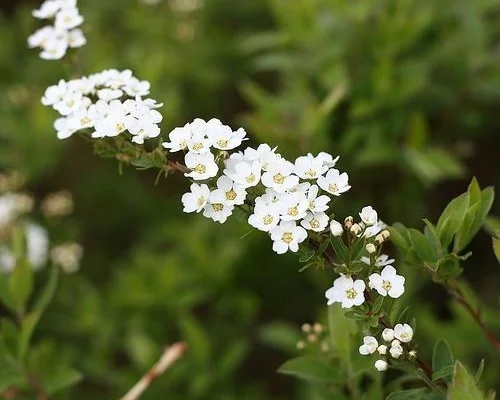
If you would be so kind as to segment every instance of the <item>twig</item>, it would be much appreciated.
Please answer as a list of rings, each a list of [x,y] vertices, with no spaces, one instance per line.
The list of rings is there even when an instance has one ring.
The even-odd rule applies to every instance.
[[[474,308],[471,304],[467,299],[464,294],[457,282],[446,281],[445,285],[448,290],[454,297],[458,303],[462,305],[471,316],[478,326],[482,329],[485,336],[497,351],[500,351],[500,341],[490,329],[486,324],[481,315],[481,312],[479,308]]]
[[[173,364],[184,355],[187,349],[187,343],[180,342],[172,345],[165,349],[165,350],[158,362],[137,382],[121,400],[137,400],[150,385],[156,379],[161,375]]]

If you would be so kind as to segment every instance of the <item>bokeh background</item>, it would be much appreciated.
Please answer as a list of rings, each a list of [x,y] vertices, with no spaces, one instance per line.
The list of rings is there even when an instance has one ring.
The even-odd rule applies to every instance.
[[[435,220],[449,200],[464,191],[474,175],[482,186],[499,186],[500,112],[500,2],[493,0],[239,0],[161,0],[157,1],[123,0],[80,0],[79,7],[86,20],[83,27],[89,43],[78,51],[85,74],[108,68],[132,69],[138,77],[152,82],[152,97],[164,102],[163,133],[196,117],[217,117],[235,127],[244,125],[254,141],[278,145],[281,153],[291,158],[305,152],[327,151],[341,156],[340,167],[349,172],[353,189],[335,204],[340,217],[371,203],[388,224],[398,221],[421,229],[423,216]],[[155,362],[165,344],[182,339],[191,345],[185,359],[152,385],[143,399],[287,399],[315,399],[306,386],[274,372],[280,364],[296,352],[300,323],[324,320],[326,307],[323,293],[333,277],[326,271],[299,271],[296,257],[274,255],[267,237],[257,232],[243,238],[249,227],[235,218],[223,226],[181,211],[180,196],[187,187],[186,180],[174,176],[155,185],[155,174],[127,169],[120,176],[116,161],[99,159],[81,138],[58,142],[51,124],[56,115],[38,101],[46,87],[72,74],[70,64],[40,60],[35,50],[27,50],[26,39],[40,24],[30,16],[37,1],[0,0],[0,170],[19,170],[28,176],[28,190],[38,198],[61,188],[73,191],[75,210],[70,229],[77,233],[86,251],[79,273],[65,276],[35,338],[38,351],[47,359],[72,365],[84,374],[84,380],[65,396],[69,399],[117,399]],[[458,357],[474,365],[486,357],[485,386],[500,388],[500,361],[469,317],[448,299],[447,293],[418,273],[401,265],[409,284],[405,297],[418,321],[417,336],[422,354],[428,357],[436,339],[446,336]],[[485,318],[500,333],[499,291],[500,269],[492,252],[490,235],[482,230],[470,247],[474,254],[465,264],[464,275],[484,304]],[[492,214],[500,215],[499,202],[495,203]]]

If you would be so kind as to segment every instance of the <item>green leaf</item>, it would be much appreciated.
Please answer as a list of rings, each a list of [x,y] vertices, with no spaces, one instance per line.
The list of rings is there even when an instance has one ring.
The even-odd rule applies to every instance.
[[[8,387],[15,384],[22,384],[24,381],[24,376],[15,361],[6,347],[2,337],[0,335],[0,394]]]
[[[2,304],[10,310],[14,311],[15,307],[15,304],[9,289],[9,280],[10,276],[6,274],[1,273],[0,276],[0,300]]]
[[[27,302],[33,290],[33,271],[29,263],[26,259],[22,258],[16,264],[9,281],[9,290],[18,313],[23,314],[25,310]]]
[[[392,226],[387,227],[390,233],[390,239],[393,244],[402,251],[405,252],[411,247],[411,242],[408,229],[404,225],[397,223]]]
[[[476,372],[475,377],[476,382],[479,383],[480,380],[483,372],[484,371],[485,361],[486,360],[482,359]]]
[[[344,315],[344,311],[339,304],[335,304],[328,306],[328,320],[329,330],[332,348],[335,350],[338,356],[345,365],[350,365],[351,361],[351,353],[353,346],[352,339],[352,335],[355,334],[357,329],[356,322]]]
[[[469,206],[462,225],[455,237],[453,251],[457,253],[464,249],[470,242],[485,222],[494,200],[494,192],[493,188],[487,188],[481,192],[477,183],[474,179],[469,188]]]
[[[311,357],[297,357],[286,362],[279,367],[278,372],[282,374],[291,375],[303,380],[326,383],[327,382],[337,381],[342,378],[342,373],[340,369],[334,368],[322,360]]]
[[[66,389],[78,383],[84,376],[78,371],[71,368],[63,367],[54,369],[52,373],[47,376],[42,382],[47,393],[51,395],[63,389]]]
[[[307,263],[309,261],[313,258],[315,254],[314,250],[307,248],[305,248],[299,258],[299,262],[303,263]]]
[[[365,247],[366,239],[363,237],[361,237],[356,239],[350,253],[349,261],[359,260],[361,253]]]
[[[450,388],[448,392],[448,400],[484,400],[484,396],[477,386],[474,377],[469,373],[465,367],[458,359],[455,363],[453,381]]]
[[[426,395],[429,393],[429,389],[425,388],[418,388],[416,389],[410,389],[397,391],[390,394],[386,397],[386,400],[420,400]]]
[[[302,336],[294,325],[284,322],[276,321],[268,324],[262,327],[259,332],[259,337],[262,343],[277,349],[292,353],[296,351],[296,345],[299,340],[301,340]]]
[[[347,263],[349,260],[349,250],[342,240],[342,238],[333,236],[331,238],[331,243],[335,253],[340,260],[344,263]]]
[[[460,228],[464,220],[469,203],[469,197],[468,193],[464,193],[451,201],[446,207],[438,221],[436,228],[439,237],[443,247],[447,248],[453,239],[453,237]]]
[[[409,229],[410,236],[411,238],[412,246],[415,252],[420,259],[425,262],[432,262],[432,263],[437,261],[437,254],[436,250],[433,246],[428,240],[423,233],[417,230],[413,229]]]
[[[449,365],[433,372],[432,375],[432,380],[435,381],[442,379],[446,381],[451,381],[452,376],[453,376],[454,367],[453,365]]]
[[[374,302],[372,308],[372,313],[374,314],[378,314],[380,311],[382,307],[383,303],[385,297],[381,296],[378,296]]]

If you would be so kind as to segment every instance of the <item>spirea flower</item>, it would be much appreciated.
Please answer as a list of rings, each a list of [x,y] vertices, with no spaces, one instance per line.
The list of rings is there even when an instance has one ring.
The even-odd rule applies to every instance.
[[[333,236],[342,236],[343,234],[343,229],[342,224],[335,220],[332,220],[330,223],[330,229]]]
[[[365,355],[372,354],[376,351],[378,347],[378,343],[375,337],[371,336],[365,336],[363,339],[363,343],[364,344],[359,347],[359,352],[361,355]]]
[[[400,344],[396,344],[392,346],[391,347],[389,351],[392,357],[393,358],[397,359],[398,358],[403,354],[403,349],[401,345]]]
[[[374,225],[378,220],[378,215],[376,211],[370,206],[368,206],[363,208],[361,212],[359,214],[362,221],[365,225],[370,226]]]
[[[369,278],[369,287],[376,290],[380,295],[384,296],[388,295],[393,298],[397,298],[401,296],[404,292],[404,288],[405,278],[402,276],[396,274],[395,268],[389,265],[382,270],[380,274],[376,273],[371,274]]]
[[[40,57],[47,60],[57,60],[63,58],[69,48],[76,48],[81,47],[86,44],[86,39],[82,31],[78,27],[83,23],[84,19],[80,14],[78,9],[76,0],[46,0],[40,7],[31,13],[35,18],[52,20],[53,24],[40,28],[28,38],[28,47],[33,48],[38,47],[42,49]]]
[[[289,250],[293,252],[297,252],[299,243],[303,242],[307,238],[307,234],[305,229],[300,226],[297,226],[294,221],[281,221],[279,225],[271,229],[270,234],[273,241],[273,250],[279,254],[283,254]]]
[[[392,264],[395,260],[393,259],[389,259],[389,256],[385,254],[382,254],[376,258],[374,265],[377,267],[381,267]],[[361,261],[369,265],[371,260],[367,257],[363,257],[362,256]]]
[[[329,193],[335,196],[339,196],[350,189],[348,182],[348,177],[347,173],[340,173],[340,171],[336,169],[330,169],[326,174],[326,176],[320,176],[317,181],[319,186],[324,190]]]
[[[388,363],[384,360],[377,360],[375,363],[375,368],[380,372],[386,371],[388,368]]]
[[[325,296],[328,300],[327,304],[330,305],[336,302],[340,302],[343,308],[350,308],[353,306],[358,306],[364,303],[365,299],[364,295],[365,283],[361,280],[354,281],[353,278],[342,275],[334,281],[333,286],[325,292]]]
[[[198,185],[200,184],[193,183],[190,187],[190,192],[186,193],[182,197],[182,202],[184,206],[183,211],[187,213],[197,212],[198,213],[203,210],[208,201],[208,198],[210,194],[210,188],[205,184]]]
[[[411,341],[413,337],[413,330],[409,324],[397,324],[394,328],[394,334],[395,338],[404,343],[407,343]]]
[[[54,124],[59,139],[65,139],[71,137],[75,132],[86,129],[90,130],[92,138],[102,138],[113,137],[127,132],[135,143],[142,144],[144,140],[159,136],[160,132],[159,124],[162,120],[162,115],[155,109],[161,106],[155,100],[141,97],[149,94],[149,82],[139,80],[133,76],[131,71],[106,70],[99,73],[69,81],[60,80],[58,84],[47,88],[41,101],[45,106],[50,106],[62,116],[56,120]],[[136,92],[138,87],[142,88],[139,95],[131,96],[127,93]]]
[[[390,341],[394,340],[394,330],[389,328],[385,328],[382,332],[382,336],[384,340],[384,341],[388,342],[392,342]]]

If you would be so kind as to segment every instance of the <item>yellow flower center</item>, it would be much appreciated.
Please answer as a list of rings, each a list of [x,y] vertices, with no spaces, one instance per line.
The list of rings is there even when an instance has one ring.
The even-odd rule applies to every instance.
[[[296,208],[298,207],[291,207],[293,208],[289,208],[287,214],[290,216],[294,217],[298,215],[299,213],[298,209]]]
[[[205,200],[206,201],[204,197],[199,197],[197,200],[197,206],[199,207],[201,207],[205,204]]]
[[[231,189],[232,190],[227,191],[226,194],[226,198],[229,200],[234,200],[237,196],[237,195],[235,191]]]
[[[309,169],[305,174],[310,177],[312,178],[316,177],[317,174],[315,170]]]
[[[91,120],[87,117],[83,117],[85,118],[82,118],[80,122],[82,126],[87,124],[91,122]]]
[[[222,211],[224,207],[223,204],[219,203],[214,203],[213,202],[212,207],[214,210],[214,211],[218,212]]]
[[[203,144],[200,142],[196,143],[194,143],[193,146],[193,150],[197,151],[202,149],[203,148]]]
[[[263,219],[264,224],[267,225],[271,224],[272,223],[274,218],[270,215],[266,215]]]
[[[336,184],[330,184],[328,187],[329,191],[331,192],[335,192],[339,189],[338,188]]]
[[[283,184],[285,177],[279,173],[273,176],[273,178],[274,182],[278,184]]]
[[[392,286],[391,282],[384,280],[381,286],[383,289],[387,291],[387,292],[391,290]]]
[[[293,234],[290,232],[284,232],[282,238],[283,242],[290,244],[293,240]]]
[[[199,174],[204,174],[206,171],[206,167],[202,164],[198,164],[194,169],[195,172]]]
[[[311,227],[314,228],[319,228],[320,224],[318,220],[314,219],[313,218],[310,222]]]
[[[249,175],[246,178],[247,183],[249,183],[250,184],[255,182],[255,178],[256,179],[254,174],[253,173]]]
[[[116,131],[120,133],[120,132],[124,131],[126,127],[125,128],[125,124],[121,122],[120,122],[116,124],[115,129]]]
[[[357,296],[357,292],[352,288],[351,288],[346,291],[346,296],[347,298],[352,300],[356,298]]]
[[[221,139],[217,141],[218,146],[223,148],[227,147],[228,143],[228,141],[226,140]]]

